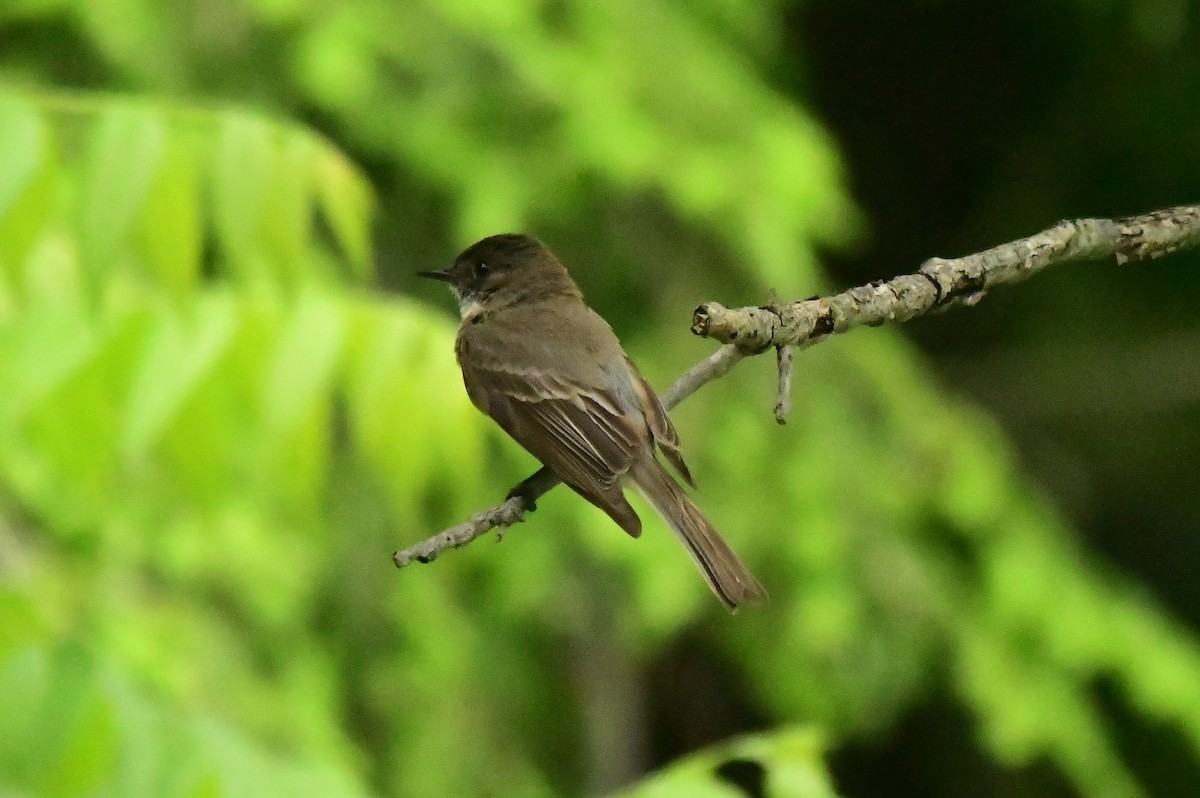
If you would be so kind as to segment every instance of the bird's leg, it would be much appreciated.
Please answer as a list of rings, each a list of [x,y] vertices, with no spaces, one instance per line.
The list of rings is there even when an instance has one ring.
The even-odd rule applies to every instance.
[[[532,512],[536,510],[536,500],[560,481],[548,468],[544,467],[511,489],[505,499],[520,498],[526,512]]]

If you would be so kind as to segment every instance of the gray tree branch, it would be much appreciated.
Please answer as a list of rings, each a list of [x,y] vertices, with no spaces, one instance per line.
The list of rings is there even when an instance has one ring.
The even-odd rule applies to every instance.
[[[1200,207],[1193,204],[1122,219],[1089,219],[1061,222],[1048,230],[971,255],[955,259],[930,258],[914,273],[871,283],[835,295],[761,307],[729,309],[714,301],[698,307],[694,314],[692,332],[757,353],[773,346],[806,347],[827,337],[860,326],[875,326],[894,321],[905,321],[934,310],[978,303],[990,288],[1023,280],[1051,265],[1115,257],[1119,263],[1155,258],[1200,244]]]
[[[1200,205],[1186,205],[1122,219],[1086,219],[1062,222],[1037,234],[957,259],[930,258],[915,272],[829,296],[767,306],[730,309],[712,301],[695,310],[691,331],[720,341],[726,345],[688,371],[660,396],[668,411],[710,381],[723,376],[746,356],[777,348],[780,377],[775,416],[783,424],[790,404],[792,348],[803,348],[858,326],[876,326],[959,305],[974,305],[994,286],[1020,281],[1052,265],[1116,257],[1118,264],[1156,258],[1200,244]],[[524,520],[525,513],[536,509],[535,501],[560,482],[545,467],[514,488],[504,503],[471,516],[467,521],[392,555],[397,567],[430,562],[446,549],[462,547],[493,529],[502,529]]]

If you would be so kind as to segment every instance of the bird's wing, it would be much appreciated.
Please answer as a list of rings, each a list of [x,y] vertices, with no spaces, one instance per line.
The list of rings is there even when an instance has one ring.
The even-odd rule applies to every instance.
[[[596,364],[598,354],[588,337],[568,336],[558,341],[467,326],[459,333],[459,358],[467,391],[476,405],[568,485],[605,512],[634,537],[641,533],[640,521],[623,496],[620,479],[649,446],[650,433],[619,346],[601,348],[621,361],[612,368],[581,368],[582,363]]]
[[[695,487],[695,483],[681,454],[678,434],[666,410],[657,395],[632,362],[626,357],[627,366],[633,376],[634,388],[653,437],[666,458],[680,475],[690,486]]]

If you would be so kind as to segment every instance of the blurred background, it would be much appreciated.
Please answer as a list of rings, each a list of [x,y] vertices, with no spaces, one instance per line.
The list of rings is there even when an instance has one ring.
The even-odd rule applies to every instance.
[[[1200,794],[1200,493],[1194,486],[1200,435],[1200,333],[1192,300],[1200,286],[1195,252],[1121,268],[1110,262],[1057,268],[968,309],[848,335],[798,354],[791,423],[774,424],[774,358],[752,358],[674,412],[703,507],[772,593],[768,606],[729,617],[658,520],[635,542],[565,489],[548,494],[524,526],[398,573],[389,555],[499,500],[534,464],[468,405],[452,353],[456,308],[444,288],[415,279],[487,233],[527,230],[549,242],[660,390],[714,348],[687,333],[693,307],[808,296],[914,270],[927,256],[961,256],[1078,216],[1119,216],[1200,200],[1200,16],[1185,0],[968,3],[554,1],[8,0],[0,8],[0,796],[963,796],[1175,796]]]

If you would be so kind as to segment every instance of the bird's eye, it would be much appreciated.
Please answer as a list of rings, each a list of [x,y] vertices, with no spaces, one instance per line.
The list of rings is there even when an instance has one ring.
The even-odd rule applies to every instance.
[[[475,278],[482,278],[489,273],[489,267],[487,263],[481,261],[476,263],[474,271],[475,271]]]

